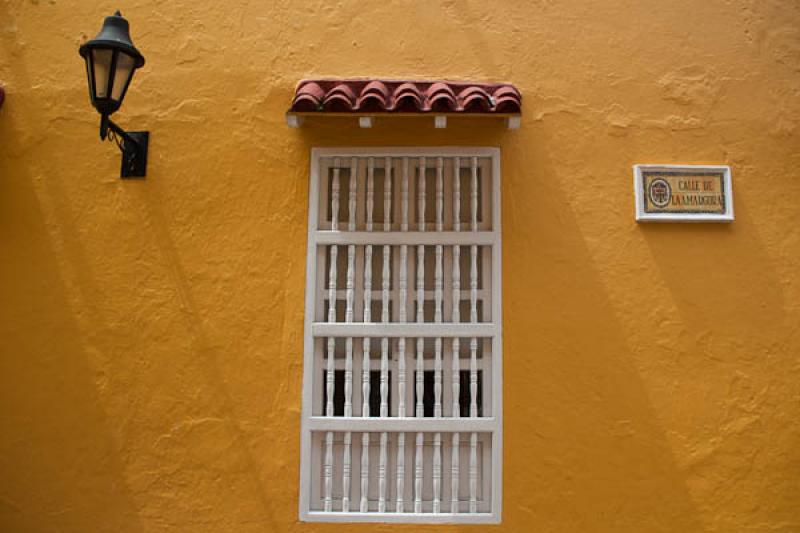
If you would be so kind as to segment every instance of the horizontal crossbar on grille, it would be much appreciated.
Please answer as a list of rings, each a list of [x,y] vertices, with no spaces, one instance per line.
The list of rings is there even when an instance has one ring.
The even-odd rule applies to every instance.
[[[420,523],[438,523],[442,524],[451,523],[496,523],[498,519],[491,513],[440,513],[434,514],[428,513],[422,514],[387,512],[382,513],[376,512],[341,512],[337,511],[329,512],[313,511],[308,513],[309,518],[315,521],[338,522],[372,522],[376,521],[385,522]]]
[[[323,245],[334,244],[344,244],[363,245],[367,244],[380,245],[460,245],[464,246],[473,245],[491,245],[496,241],[497,237],[495,233],[490,231],[482,231],[472,232],[466,231],[426,232],[418,231],[414,232],[348,231],[339,231],[323,230],[316,233],[317,244]]]
[[[475,418],[386,418],[338,417],[313,416],[309,418],[309,427],[315,431],[329,431],[380,432],[385,431],[404,432],[489,432],[496,429],[497,419],[493,417]]]
[[[313,337],[413,337],[432,338],[439,337],[480,338],[492,337],[499,334],[499,327],[492,323],[374,323],[340,323],[314,322],[311,328]]]

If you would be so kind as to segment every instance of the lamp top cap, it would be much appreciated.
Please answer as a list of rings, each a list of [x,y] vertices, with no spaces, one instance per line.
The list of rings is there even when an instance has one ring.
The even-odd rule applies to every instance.
[[[114,15],[105,18],[102,29],[95,38],[82,45],[79,50],[80,55],[85,58],[91,48],[110,48],[120,50],[135,58],[135,68],[143,66],[145,62],[144,58],[133,44],[129,34],[129,23],[121,14],[118,9]]]

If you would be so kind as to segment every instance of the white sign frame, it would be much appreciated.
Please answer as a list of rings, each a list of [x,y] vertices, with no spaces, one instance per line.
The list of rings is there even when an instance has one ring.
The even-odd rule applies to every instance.
[[[674,165],[652,164],[635,164],[633,170],[636,216],[637,222],[730,222],[734,220],[732,180],[730,167],[726,165]],[[644,176],[645,172],[654,172],[677,173],[685,172],[689,175],[705,172],[722,173],[723,185],[723,193],[725,200],[725,212],[721,214],[709,213],[654,213],[645,211],[645,197]]]

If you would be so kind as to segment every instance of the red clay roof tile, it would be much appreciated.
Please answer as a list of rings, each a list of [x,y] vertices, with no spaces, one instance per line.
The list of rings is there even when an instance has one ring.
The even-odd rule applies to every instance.
[[[292,107],[297,111],[317,111],[321,106],[322,99],[324,98],[325,92],[319,85],[313,82],[309,82],[298,86]]]
[[[376,80],[368,83],[362,90],[356,102],[356,108],[362,111],[377,112],[384,111],[387,107],[390,94],[386,86],[381,82]]]
[[[436,80],[423,81],[356,79],[319,79],[300,81],[289,112],[327,112],[382,113],[386,112],[435,113],[504,113],[517,114],[521,112],[521,93],[511,84],[459,82]]]
[[[356,103],[356,96],[353,90],[347,84],[339,84],[326,93],[322,102],[322,106],[325,111],[342,112],[351,111]]]

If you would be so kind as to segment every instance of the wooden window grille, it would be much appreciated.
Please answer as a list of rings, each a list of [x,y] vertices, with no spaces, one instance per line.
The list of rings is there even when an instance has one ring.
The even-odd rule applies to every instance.
[[[311,171],[306,298],[300,499],[300,515],[302,520],[449,523],[496,523],[500,521],[502,477],[502,396],[500,188],[499,150],[491,148],[359,149],[313,149]]]

